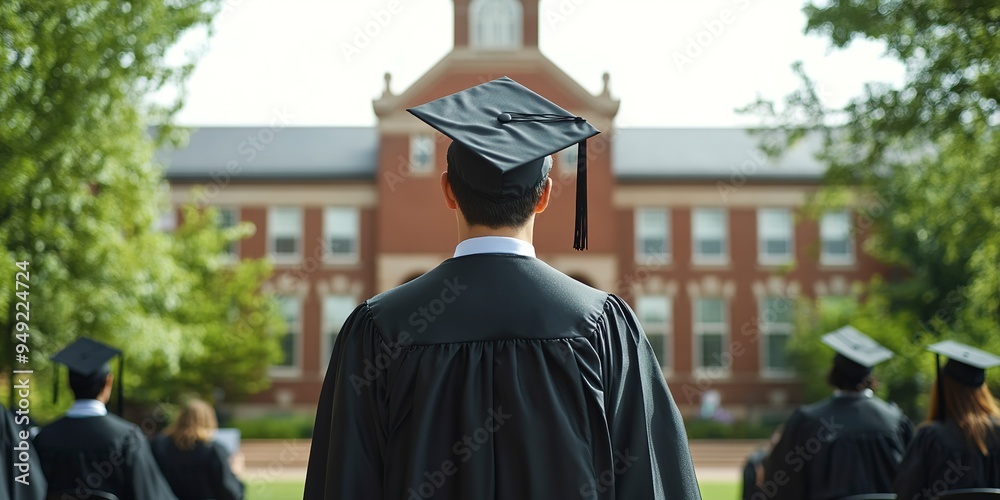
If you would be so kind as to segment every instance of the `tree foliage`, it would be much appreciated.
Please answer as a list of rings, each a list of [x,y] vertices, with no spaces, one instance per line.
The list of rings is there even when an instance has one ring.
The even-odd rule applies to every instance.
[[[173,235],[156,230],[155,222],[168,207],[162,169],[152,162],[159,141],[146,133],[150,124],[157,124],[164,135],[170,132],[169,121],[182,102],[183,91],[173,103],[154,105],[146,101],[149,94],[169,86],[181,89],[194,64],[190,57],[176,64],[166,59],[167,50],[191,30],[208,30],[219,2],[206,0],[132,1],[82,0],[8,1],[0,3],[0,182],[0,327],[3,374],[12,368],[15,262],[29,261],[31,366],[35,373],[35,402],[46,399],[52,370],[47,357],[76,336],[85,335],[117,345],[125,351],[129,366],[126,388],[132,402],[147,402],[192,390],[207,396],[209,386],[222,385],[237,396],[258,389],[266,382],[265,371],[277,345],[267,331],[276,313],[256,292],[269,271],[263,262],[247,262],[227,266],[219,258],[226,241],[246,235],[249,227],[220,233],[209,221],[215,215],[189,210],[186,224]]]
[[[866,237],[866,250],[893,267],[893,272],[870,283],[863,295],[865,300],[840,320],[849,321],[903,353],[881,370],[889,396],[916,414],[933,372],[932,356],[920,352],[922,347],[941,338],[953,338],[1000,352],[1000,92],[1000,3],[971,0],[832,0],[821,5],[811,2],[803,9],[808,19],[806,32],[827,37],[835,48],[844,48],[859,38],[883,43],[886,55],[906,65],[905,81],[898,87],[873,82],[841,109],[826,108],[815,89],[820,85],[809,78],[798,64],[794,67],[804,81],[801,89],[785,98],[783,106],[760,100],[744,110],[764,117],[764,149],[777,154],[807,134],[821,134],[824,139],[820,157],[830,166],[826,176],[829,191],[849,187],[862,194],[861,218],[872,223],[854,230]],[[817,347],[798,342],[798,354]],[[817,333],[807,328],[806,336]]]

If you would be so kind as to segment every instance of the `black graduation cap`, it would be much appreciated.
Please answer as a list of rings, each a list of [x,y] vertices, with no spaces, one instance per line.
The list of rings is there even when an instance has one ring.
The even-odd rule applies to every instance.
[[[51,357],[51,360],[67,366],[72,375],[94,381],[105,378],[111,372],[109,363],[114,357],[123,354],[120,350],[88,338],[79,338]],[[118,365],[117,388],[117,404],[118,414],[122,415],[123,405],[123,391],[122,379],[124,362],[122,357]],[[58,402],[58,386],[59,374],[54,377],[55,388],[54,393],[54,400]]]
[[[964,344],[955,341],[947,340],[928,346],[927,350],[934,353],[937,379],[938,405],[938,419],[945,420],[944,391],[942,372],[963,385],[974,388],[982,386],[985,382],[985,370],[1000,365],[1000,357]],[[942,355],[949,358],[942,371],[940,359]]]
[[[834,360],[836,366],[851,375],[861,377],[868,375],[874,366],[893,357],[894,353],[855,328],[848,325],[823,336],[821,340],[825,344],[834,349],[837,353]]]
[[[586,167],[587,159],[586,140],[600,132],[583,118],[572,114],[506,76],[407,110],[454,141],[448,151],[449,168],[456,169],[454,173],[478,193],[495,200],[522,196],[548,175],[550,166],[543,159],[574,144],[578,144],[576,223],[573,248],[580,250],[587,249],[587,202]]]

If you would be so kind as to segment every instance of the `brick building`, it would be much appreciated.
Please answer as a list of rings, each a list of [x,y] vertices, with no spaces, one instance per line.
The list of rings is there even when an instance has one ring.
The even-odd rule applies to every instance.
[[[373,128],[264,126],[239,128],[201,128],[183,150],[162,152],[174,204],[191,201],[193,188],[203,189],[205,199],[223,210],[225,224],[243,220],[255,224],[257,232],[232,249],[235,258],[272,258],[276,272],[267,287],[279,296],[288,325],[284,363],[272,368],[273,386],[246,405],[245,410],[314,409],[333,342],[342,322],[359,301],[418,276],[450,256],[457,242],[453,216],[443,204],[438,185],[449,141],[407,113],[405,109],[506,74],[589,121],[605,133],[589,142],[590,249],[584,253],[571,250],[574,204],[575,147],[554,156],[554,201],[536,224],[536,249],[540,258],[583,282],[623,295],[637,312],[683,412],[696,412],[702,390],[717,390],[724,406],[736,415],[781,412],[798,401],[784,346],[792,332],[791,309],[797,298],[848,294],[851,283],[869,278],[880,267],[852,237],[853,216],[845,211],[804,218],[801,208],[817,189],[824,169],[811,155],[816,145],[806,142],[775,163],[757,154],[755,139],[742,129],[616,129],[613,122],[619,103],[608,91],[608,75],[602,93],[593,96],[538,50],[538,0],[455,0],[454,49],[405,91],[393,94],[389,75],[382,95],[372,103],[379,124]]]

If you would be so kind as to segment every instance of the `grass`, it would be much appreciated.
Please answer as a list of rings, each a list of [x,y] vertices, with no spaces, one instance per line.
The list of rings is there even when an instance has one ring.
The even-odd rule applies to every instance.
[[[303,491],[303,482],[294,480],[288,481],[257,481],[248,483],[246,496],[248,500],[284,500],[301,499]],[[702,482],[701,487],[703,500],[738,500],[738,484],[734,482]]]

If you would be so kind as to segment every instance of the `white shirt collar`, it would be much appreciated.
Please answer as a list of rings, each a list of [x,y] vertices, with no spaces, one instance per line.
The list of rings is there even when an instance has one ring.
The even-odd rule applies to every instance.
[[[460,257],[468,255],[493,253],[510,254],[532,257],[536,256],[533,245],[525,241],[516,238],[495,236],[486,236],[466,239],[458,244],[453,257]]]
[[[68,411],[66,413],[66,417],[75,418],[83,418],[101,416],[106,416],[108,413],[106,406],[101,401],[90,399],[81,399],[75,401]]]

